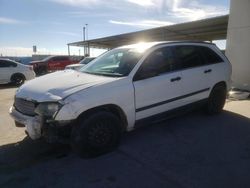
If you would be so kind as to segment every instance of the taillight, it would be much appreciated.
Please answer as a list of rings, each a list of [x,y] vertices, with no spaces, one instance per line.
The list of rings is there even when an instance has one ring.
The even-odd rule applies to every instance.
[[[33,71],[33,67],[31,66],[29,66],[29,68],[32,72]]]

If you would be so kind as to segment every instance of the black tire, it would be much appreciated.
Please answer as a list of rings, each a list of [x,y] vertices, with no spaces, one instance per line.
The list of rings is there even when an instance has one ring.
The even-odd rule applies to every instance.
[[[72,150],[78,154],[82,157],[95,157],[108,152],[112,151],[119,145],[121,134],[121,123],[119,119],[113,114],[109,112],[104,111],[100,111],[93,114],[88,117],[84,118],[80,118],[77,124],[73,127],[71,137],[71,144]]]
[[[221,112],[222,112],[223,108],[225,104],[227,93],[226,87],[225,86],[221,84],[222,85],[216,85],[212,90],[210,94],[206,108],[207,113],[211,115],[217,114]]]
[[[16,86],[21,86],[25,81],[25,76],[21,74],[14,74],[11,78],[11,83],[15,85]]]

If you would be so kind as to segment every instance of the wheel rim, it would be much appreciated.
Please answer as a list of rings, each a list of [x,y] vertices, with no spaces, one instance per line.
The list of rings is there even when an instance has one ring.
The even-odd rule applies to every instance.
[[[109,122],[102,121],[104,122],[97,122],[91,126],[91,127],[88,133],[88,140],[91,145],[95,147],[102,147],[108,145],[112,140],[112,132],[109,127]]]
[[[23,78],[19,77],[15,77],[14,80],[15,84],[19,85],[23,83],[24,79],[23,81]]]

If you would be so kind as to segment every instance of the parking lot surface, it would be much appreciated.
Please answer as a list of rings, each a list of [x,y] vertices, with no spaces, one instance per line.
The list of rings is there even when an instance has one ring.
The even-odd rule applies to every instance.
[[[92,159],[83,159],[71,152],[69,146],[55,145],[48,144],[42,141],[31,141],[24,133],[24,128],[16,128],[13,121],[8,114],[8,110],[13,102],[14,93],[16,89],[9,86],[0,86],[0,187],[87,187],[100,188],[117,187],[121,188],[134,187],[152,187],[191,188],[195,187],[199,188],[224,187],[231,188],[250,187],[250,101],[228,101],[222,114],[214,116],[208,116],[202,112],[198,111],[190,113],[156,124],[150,125],[124,135],[122,139],[121,146],[114,152]]]

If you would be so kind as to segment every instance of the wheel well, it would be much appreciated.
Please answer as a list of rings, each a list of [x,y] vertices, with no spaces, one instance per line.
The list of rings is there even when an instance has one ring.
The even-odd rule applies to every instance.
[[[13,77],[16,76],[21,76],[25,79],[27,78],[21,73],[14,73],[11,77],[11,81]]]
[[[221,81],[221,82],[216,83],[213,88],[220,86],[225,87],[226,90],[227,88],[227,86],[225,81]]]
[[[122,124],[122,131],[125,131],[127,127],[128,124],[126,116],[124,112],[119,106],[112,104],[106,104],[108,105],[104,105],[96,107],[89,109],[86,111],[80,114],[77,119],[83,118],[83,119],[90,115],[99,111],[105,111],[113,113],[115,115],[121,120]]]

